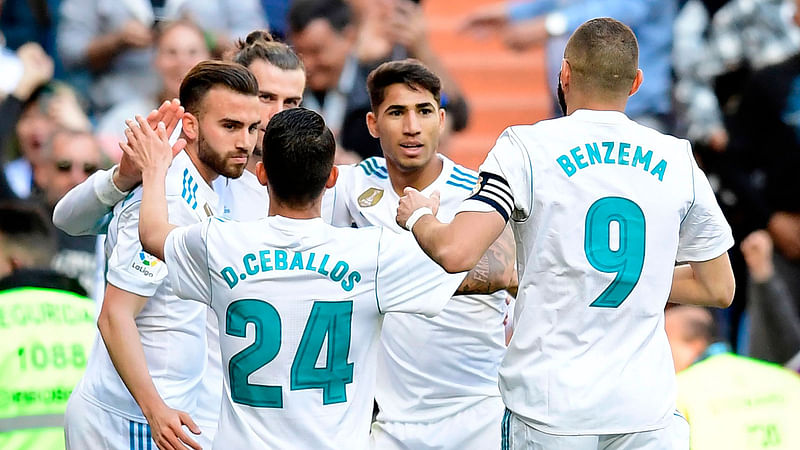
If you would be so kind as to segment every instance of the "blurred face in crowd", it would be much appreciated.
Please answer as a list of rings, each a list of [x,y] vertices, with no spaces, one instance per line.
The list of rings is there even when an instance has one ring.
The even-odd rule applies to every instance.
[[[261,120],[256,147],[259,156],[264,133],[268,122],[277,113],[290,108],[294,108],[300,105],[305,84],[305,73],[302,69],[290,70],[284,70],[262,59],[256,59],[248,68],[254,75],[258,83]]]
[[[201,61],[211,59],[204,37],[199,29],[186,24],[177,23],[165,29],[158,41],[154,64],[157,71],[161,76],[165,95],[169,98],[177,97],[181,81],[191,68]]]
[[[239,93],[222,86],[217,86],[208,91],[202,101],[197,116],[186,114],[183,122],[184,132],[190,140],[197,140],[199,160],[207,167],[199,169],[208,182],[219,174],[229,178],[237,178],[241,176],[250,155],[256,143],[260,121],[259,99],[255,96]]]
[[[692,322],[709,323],[713,320],[709,312],[701,308],[684,306],[675,306],[665,310],[665,329],[672,353],[676,373],[686,369],[698,359],[704,352],[709,344],[706,340],[692,332]]]
[[[309,22],[305,29],[291,34],[291,39],[294,44],[296,51],[301,58],[306,69],[308,87],[314,91],[326,91],[336,87],[343,67],[354,42],[355,32],[351,25],[340,31],[335,30],[327,20],[319,18]]]
[[[44,156],[42,163],[36,170],[36,183],[44,191],[47,203],[52,207],[71,189],[84,181],[97,170],[101,163],[101,153],[99,145],[91,134],[60,132],[53,137],[50,152]]]
[[[42,98],[30,104],[22,113],[16,127],[16,132],[18,139],[22,156],[35,165],[40,161],[43,147],[50,138],[55,130],[55,125],[43,109]]]
[[[401,172],[410,172],[427,167],[433,160],[445,122],[445,111],[441,109],[430,91],[420,87],[413,89],[402,83],[396,83],[385,88],[385,99],[374,111],[367,114],[367,123],[371,136],[379,138],[382,149],[388,165],[392,166]]]

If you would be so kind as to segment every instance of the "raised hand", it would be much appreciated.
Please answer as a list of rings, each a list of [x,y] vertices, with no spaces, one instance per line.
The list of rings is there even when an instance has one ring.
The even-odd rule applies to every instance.
[[[166,101],[156,110],[151,111],[147,116],[146,121],[150,129],[155,130],[160,122],[164,124],[166,136],[170,137],[184,115],[184,109],[177,98],[170,101]],[[141,182],[141,171],[133,162],[123,149],[123,153],[118,168],[113,176],[113,183],[122,191],[126,191],[130,190]],[[172,147],[173,156],[180,152],[185,146],[185,140],[179,138]]]
[[[135,169],[141,172],[148,169],[168,169],[173,157],[173,151],[168,141],[169,137],[166,133],[166,125],[162,122],[158,123],[156,130],[152,130],[143,117],[137,115],[135,122],[131,120],[125,121],[128,127],[125,132],[127,142],[118,144]],[[185,146],[185,141],[181,140],[176,144]]]

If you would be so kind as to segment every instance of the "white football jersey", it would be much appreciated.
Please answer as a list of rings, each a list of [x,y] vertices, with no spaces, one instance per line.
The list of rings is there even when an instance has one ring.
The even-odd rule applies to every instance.
[[[505,351],[503,319],[506,311],[505,292],[490,295],[454,296],[437,316],[430,318],[418,315],[388,314],[384,319],[378,363],[378,376],[376,397],[380,410],[377,420],[397,422],[437,421],[452,416],[489,396],[499,396],[497,381],[498,368]],[[399,233],[409,233],[395,223],[399,199],[389,180],[384,158],[372,157],[355,166],[340,166],[335,198],[334,216],[331,220],[333,225],[344,226],[353,223],[359,227],[380,225]],[[451,221],[462,201],[468,197],[478,178],[476,173],[455,163],[441,155],[437,155],[444,165],[437,179],[422,191],[426,196],[438,190],[441,196],[437,217],[444,222]]]
[[[163,262],[143,251],[139,241],[138,222],[142,191],[140,186],[114,207],[106,241],[107,279],[109,283],[121,289],[149,299],[135,319],[150,374],[160,395],[170,407],[194,414],[198,400],[198,387],[203,377],[206,364],[206,308],[200,304],[178,300],[167,277],[167,268]],[[182,152],[175,157],[166,177],[166,189],[170,224],[187,225],[199,222],[213,214],[213,208],[218,202],[217,196],[202,178],[186,153]],[[115,370],[102,339],[98,334],[95,351],[91,354],[80,390],[87,400],[107,410],[132,420],[141,422],[145,420],[140,409]]]
[[[165,256],[176,292],[183,298],[197,299],[210,305],[218,317],[225,376],[225,398],[214,448],[367,448],[374,392],[376,357],[382,312],[437,314],[466,274],[447,274],[424,254],[409,236],[396,234],[377,226],[365,229],[335,228],[318,219],[298,220],[274,216],[255,222],[230,222],[215,218],[198,225],[176,229],[169,234],[165,246]]]
[[[214,182],[214,190],[219,193],[221,205],[222,217],[240,221],[260,220],[268,216],[269,200],[266,187],[260,184],[255,174],[245,170],[240,178],[232,179],[220,176]]]
[[[659,429],[670,423],[675,406],[674,370],[665,331],[663,310],[670,291],[675,261],[705,261],[723,255],[733,244],[730,228],[720,210],[705,175],[697,166],[688,142],[639,125],[620,112],[579,110],[569,116],[526,126],[513,126],[504,131],[481,167],[481,191],[464,205],[461,210],[495,210],[511,217],[517,243],[518,268],[521,277],[514,317],[515,331],[500,369],[500,390],[508,408],[538,430],[558,434],[615,434]]]

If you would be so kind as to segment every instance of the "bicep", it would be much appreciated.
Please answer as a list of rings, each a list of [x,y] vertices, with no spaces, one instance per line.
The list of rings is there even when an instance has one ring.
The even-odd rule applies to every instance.
[[[117,317],[128,317],[135,318],[141,311],[144,307],[148,298],[130,292],[119,288],[109,283],[107,285],[101,313],[101,318],[110,316]]]

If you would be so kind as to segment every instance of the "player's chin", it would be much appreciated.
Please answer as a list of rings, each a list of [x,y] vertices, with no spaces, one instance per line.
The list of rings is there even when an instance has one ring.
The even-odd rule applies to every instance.
[[[221,174],[228,178],[235,179],[241,177],[246,167],[246,163],[229,163],[225,168],[224,173]]]

